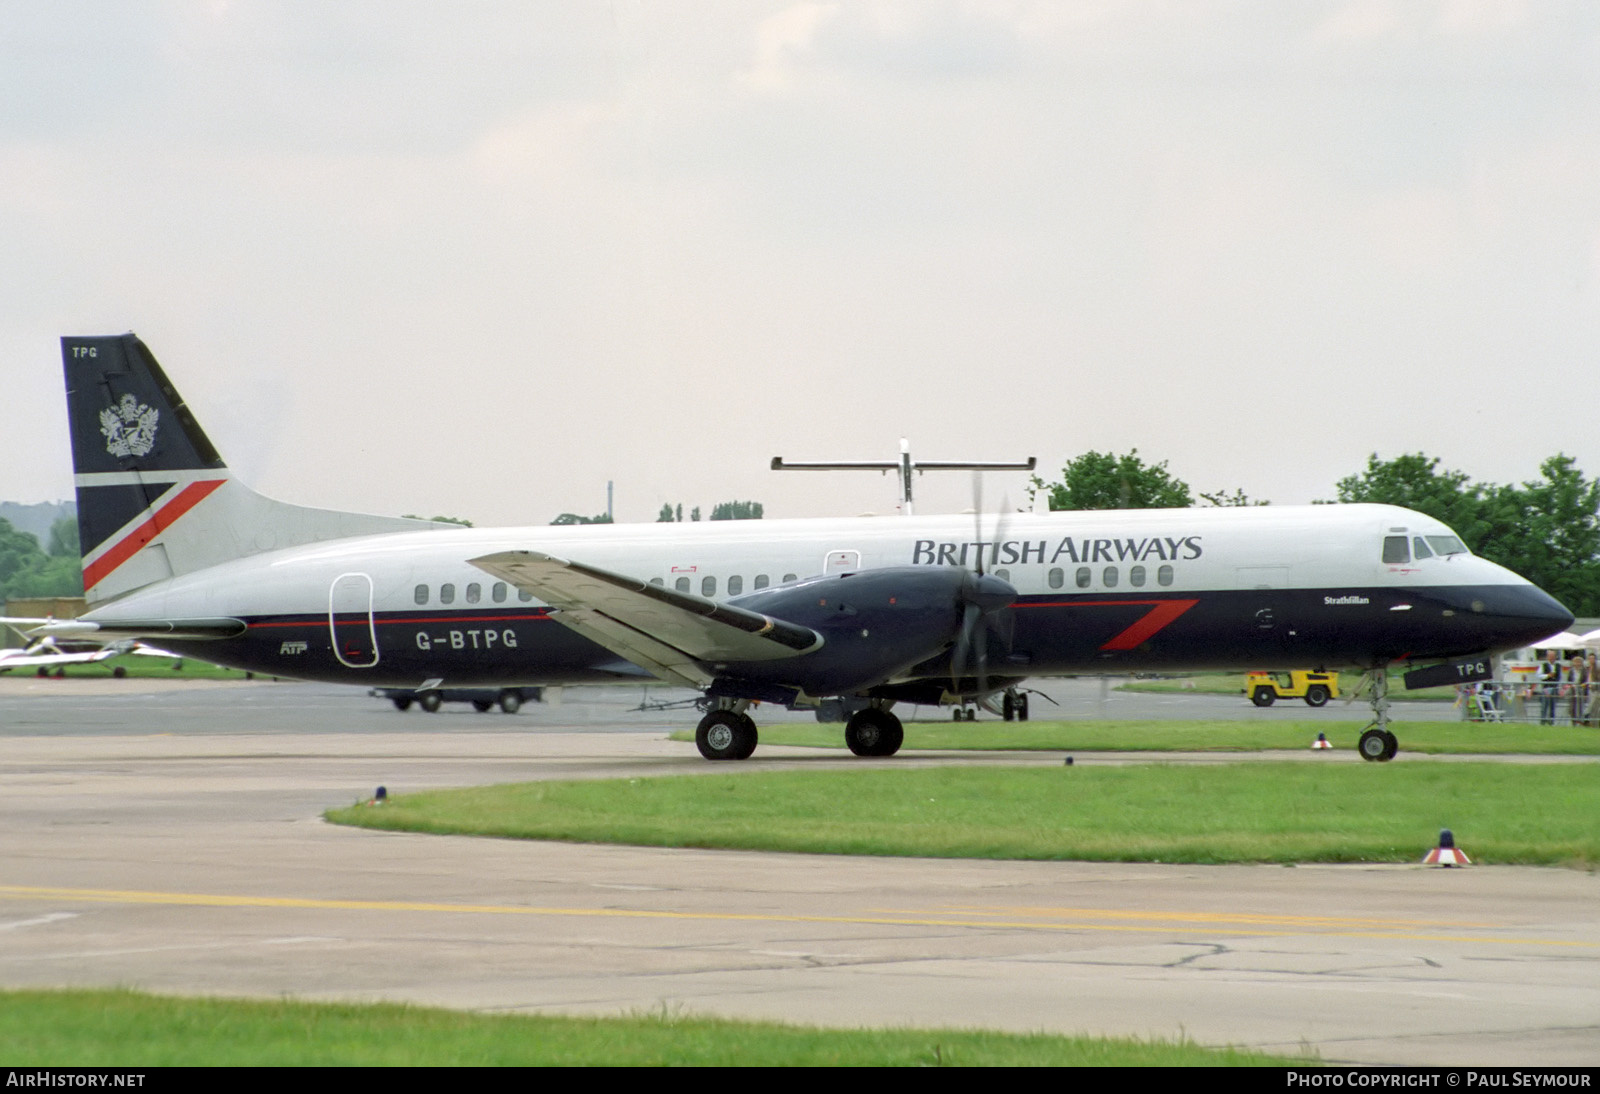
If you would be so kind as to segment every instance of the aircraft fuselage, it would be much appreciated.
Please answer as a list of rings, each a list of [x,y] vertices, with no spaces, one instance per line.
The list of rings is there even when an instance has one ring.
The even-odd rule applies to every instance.
[[[987,668],[996,677],[1303,667],[1368,667],[1392,661],[1473,656],[1521,646],[1562,628],[1572,617],[1552,598],[1503,567],[1464,553],[1383,562],[1384,539],[1453,535],[1438,521],[1404,509],[1362,505],[1130,511],[1008,515],[998,536],[989,516],[981,533],[970,515],[523,528],[386,533],[261,553],[141,587],[95,609],[89,620],[236,618],[246,625],[238,637],[202,641],[162,640],[163,647],[234,667],[305,679],[392,686],[549,685],[650,678],[643,670],[557,621],[544,603],[474,566],[469,560],[497,552],[536,549],[734,605],[771,598],[778,587],[795,587],[842,573],[982,566],[1017,589],[1005,659]],[[836,603],[806,622],[836,646],[870,628],[887,641],[910,604],[846,603]],[[893,680],[949,680],[947,652],[901,668]]]

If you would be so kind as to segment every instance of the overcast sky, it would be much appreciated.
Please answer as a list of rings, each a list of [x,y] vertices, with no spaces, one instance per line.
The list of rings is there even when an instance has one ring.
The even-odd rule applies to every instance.
[[[662,503],[760,499],[771,517],[893,511],[894,480],[871,475],[771,473],[769,459],[892,459],[903,435],[922,459],[1039,459],[1047,470],[1086,450],[1141,451],[1193,485],[1290,503],[1326,497],[1369,456],[1421,450],[1481,480],[1522,481],[1559,450],[1600,476],[1600,4],[1502,0],[907,2],[132,2],[0,1],[0,498],[30,502],[71,496],[58,337],[138,331],[242,478],[275,498],[334,508],[463,516],[481,524],[546,522],[561,511],[600,512],[613,479],[619,520],[653,520]],[[969,508],[968,477],[927,475],[919,484],[919,512]],[[984,504],[1023,503],[1025,475],[991,475]]]

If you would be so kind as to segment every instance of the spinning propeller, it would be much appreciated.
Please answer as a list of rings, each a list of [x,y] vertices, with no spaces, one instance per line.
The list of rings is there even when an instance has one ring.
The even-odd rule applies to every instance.
[[[958,593],[958,600],[961,605],[961,619],[951,655],[951,694],[961,695],[961,680],[969,677],[975,680],[979,697],[989,693],[990,642],[994,640],[1001,657],[1010,652],[1014,620],[1010,608],[1017,598],[1018,592],[1009,582],[987,573],[988,558],[1004,537],[1004,513],[997,515],[994,539],[984,539],[981,471],[973,470],[974,513],[976,533],[973,544],[977,551],[976,567],[966,572]]]

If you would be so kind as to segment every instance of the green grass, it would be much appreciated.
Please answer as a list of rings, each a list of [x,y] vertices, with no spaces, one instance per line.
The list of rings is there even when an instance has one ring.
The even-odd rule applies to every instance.
[[[1213,694],[1239,696],[1242,703],[1248,701],[1245,697],[1246,674],[1241,673],[1214,673],[1182,676],[1130,680],[1115,687],[1118,691],[1149,693]],[[1432,701],[1455,702],[1456,694],[1453,687],[1440,687],[1409,690],[1405,688],[1402,671],[1391,671],[1389,698],[1395,701]],[[1337,674],[1340,700],[1349,696],[1360,686],[1364,674],[1357,672],[1341,672]],[[1279,699],[1280,703],[1303,704],[1303,699]]]
[[[127,991],[0,991],[0,1067],[117,1067],[296,1065],[375,1066],[662,1066],[1304,1066],[1308,1060],[1204,1048],[1188,1043],[952,1030],[829,1030],[771,1023],[735,1022],[662,1013],[621,1018],[572,1018],[541,1016],[489,1016],[420,1007],[159,997]]]
[[[1178,751],[1223,752],[1308,749],[1318,732],[1324,732],[1336,749],[1353,750],[1367,721],[1299,720],[1197,721],[1108,720],[953,723],[949,722],[907,723],[904,750]],[[1600,755],[1600,730],[1586,727],[1519,725],[1454,721],[1424,722],[1392,722],[1403,752],[1438,754],[1543,754]],[[761,744],[844,749],[843,724],[781,723],[759,727]],[[693,741],[692,731],[672,733],[673,740]]]
[[[1212,863],[1241,862],[1417,862],[1446,826],[1475,861],[1592,867],[1600,865],[1600,782],[1592,765],[1261,763],[1250,764],[885,768],[807,772],[720,772],[698,776],[532,783],[399,795],[383,807],[355,806],[326,814],[335,822],[383,829],[657,846],[902,856]]]

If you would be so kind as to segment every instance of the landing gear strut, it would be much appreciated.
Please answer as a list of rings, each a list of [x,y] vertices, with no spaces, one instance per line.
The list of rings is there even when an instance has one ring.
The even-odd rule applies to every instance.
[[[756,748],[758,735],[755,723],[744,711],[747,701],[740,700],[732,707],[725,707],[713,710],[706,714],[697,726],[696,743],[701,755],[709,760],[741,760],[749,758]]]
[[[845,735],[847,745],[855,755],[865,757],[886,757],[894,755],[902,745],[904,736],[903,726],[899,719],[886,708],[868,707],[853,714],[847,723]]]
[[[1365,761],[1384,762],[1390,760],[1396,755],[1398,748],[1397,738],[1388,728],[1388,675],[1385,667],[1381,666],[1368,671],[1368,678],[1372,686],[1370,702],[1373,711],[1374,721],[1359,737],[1358,750]]]

